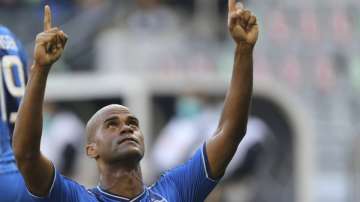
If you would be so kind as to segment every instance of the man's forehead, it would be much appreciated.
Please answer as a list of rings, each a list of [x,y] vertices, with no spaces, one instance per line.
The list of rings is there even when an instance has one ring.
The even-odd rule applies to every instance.
[[[87,128],[91,129],[90,128],[95,126],[101,122],[105,121],[109,116],[112,116],[120,114],[127,114],[132,115],[127,107],[123,106],[124,105],[113,104],[104,107],[97,111],[90,119],[87,124]]]
[[[104,119],[110,116],[115,115],[121,114],[132,115],[132,114],[127,107],[120,105],[109,105],[103,108],[99,111],[99,114],[102,119]]]

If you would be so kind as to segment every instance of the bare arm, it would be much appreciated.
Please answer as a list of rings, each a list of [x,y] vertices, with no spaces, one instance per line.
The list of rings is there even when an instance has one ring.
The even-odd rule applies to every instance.
[[[235,0],[229,0],[229,19],[228,24],[231,35],[236,43],[236,46],[233,71],[231,82],[225,100],[224,107],[217,130],[214,135],[207,143],[206,150],[208,157],[210,169],[212,177],[217,178],[223,175],[227,166],[234,155],[240,142],[245,135],[252,91],[253,73],[253,49],[258,37],[258,27],[256,18],[250,11],[242,9],[242,5],[236,5]]]
[[[45,8],[44,23],[44,32],[37,35],[35,44],[34,57],[34,62],[31,69],[28,83],[26,89],[25,94],[19,109],[14,131],[13,148],[18,167],[24,178],[28,188],[33,193],[38,196],[45,196],[50,189],[54,173],[54,170],[50,161],[43,156],[40,151],[40,143],[42,131],[42,112],[45,88],[48,74],[52,65],[61,55],[67,39],[66,35],[62,31],[57,28],[51,28],[51,13],[50,9],[47,5]]]

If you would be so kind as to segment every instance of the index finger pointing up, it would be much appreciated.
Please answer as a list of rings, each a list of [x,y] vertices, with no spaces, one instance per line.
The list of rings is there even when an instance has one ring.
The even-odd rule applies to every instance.
[[[50,7],[47,4],[44,9],[44,31],[47,31],[51,29],[52,25],[52,19]]]
[[[228,0],[228,7],[229,13],[236,11],[236,0]]]

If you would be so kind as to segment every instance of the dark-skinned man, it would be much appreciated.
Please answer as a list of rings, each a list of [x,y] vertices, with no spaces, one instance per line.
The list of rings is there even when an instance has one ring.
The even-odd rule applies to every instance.
[[[97,162],[99,173],[99,185],[95,188],[87,190],[75,182],[60,175],[49,160],[40,153],[40,143],[42,128],[42,109],[47,77],[52,65],[62,55],[67,37],[60,29],[51,27],[51,14],[50,9],[47,5],[45,9],[44,31],[38,35],[35,44],[34,59],[29,80],[15,126],[13,146],[18,166],[35,201],[67,202],[78,201],[84,202],[89,201],[143,201],[172,202],[179,201],[194,202],[203,201],[216,185],[224,173],[246,131],[247,120],[252,91],[253,65],[253,49],[258,37],[258,27],[256,17],[249,11],[243,8],[241,4],[236,4],[235,0],[229,0],[229,10],[228,25],[230,33],[236,44],[235,57],[232,79],[226,97],[224,107],[218,127],[213,137],[208,140],[187,162],[180,166],[164,173],[155,184],[149,187],[143,184],[140,162],[144,154],[144,137],[140,129],[139,121],[126,107],[119,105],[112,105],[106,106],[94,114],[87,123],[86,133],[87,137],[86,153]]]

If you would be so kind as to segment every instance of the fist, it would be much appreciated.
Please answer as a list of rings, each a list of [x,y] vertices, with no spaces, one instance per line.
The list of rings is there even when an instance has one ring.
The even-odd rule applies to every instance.
[[[38,34],[36,38],[35,44],[34,57],[34,62],[37,66],[44,67],[49,67],[59,59],[64,49],[65,45],[67,41],[67,35],[63,31],[56,27],[52,28],[51,21],[51,11],[49,6],[45,6],[44,21],[44,31]]]
[[[244,8],[242,3],[238,3],[237,4],[235,0],[229,0],[228,27],[231,35],[234,40],[238,45],[243,44],[247,44],[253,46],[255,45],[258,38],[259,29],[256,16],[252,14],[250,10],[244,9]]]

